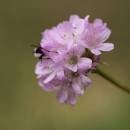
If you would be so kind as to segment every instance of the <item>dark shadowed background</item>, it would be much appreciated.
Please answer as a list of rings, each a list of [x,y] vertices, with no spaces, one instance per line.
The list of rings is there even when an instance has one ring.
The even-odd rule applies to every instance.
[[[30,47],[31,44],[38,44],[41,38],[40,34],[44,29],[49,28],[55,25],[59,22],[68,19],[71,14],[77,14],[83,17],[89,14],[92,19],[97,18],[101,18],[108,23],[113,32],[109,41],[115,43],[115,50],[109,53],[105,53],[101,60],[108,62],[109,66],[101,65],[102,69],[121,83],[130,87],[130,0],[0,0],[0,130],[130,130],[130,95],[120,90],[99,76],[92,75],[93,83],[92,88],[88,89],[87,90],[84,96],[80,97],[76,106],[72,107],[66,105],[62,105],[57,102],[53,93],[47,93],[41,90],[41,89],[37,84],[34,73],[34,69],[36,62],[32,54],[33,48]]]

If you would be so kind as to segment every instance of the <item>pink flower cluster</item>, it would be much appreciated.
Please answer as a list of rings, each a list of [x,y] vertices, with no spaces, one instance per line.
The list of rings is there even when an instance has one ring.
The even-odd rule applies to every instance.
[[[85,88],[91,84],[91,80],[88,76],[88,74],[96,68],[99,61],[100,56],[103,51],[111,51],[114,47],[113,43],[109,43],[105,42],[109,37],[111,33],[110,29],[108,28],[106,23],[105,23],[100,19],[96,19],[93,23],[89,22],[89,16],[87,16],[83,19],[76,15],[72,15],[68,21],[65,21],[50,29],[45,30],[42,34],[42,39],[39,47],[35,49],[35,56],[38,56],[40,60],[38,62],[36,66],[35,73],[37,76],[38,82],[41,87],[46,91],[55,91],[57,94],[57,99],[58,99],[60,103],[65,103],[73,105],[76,103],[77,97],[83,95]]]

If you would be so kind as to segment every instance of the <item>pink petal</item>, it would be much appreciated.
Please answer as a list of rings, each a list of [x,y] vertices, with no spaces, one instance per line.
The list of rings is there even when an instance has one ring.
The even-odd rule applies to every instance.
[[[78,56],[80,56],[78,57],[82,56],[85,51],[84,47],[80,45],[78,45],[73,49],[71,51],[72,55],[73,53]],[[80,44],[82,44],[81,41]]]
[[[59,70],[57,73],[57,78],[61,80],[65,77],[64,72],[63,70]]]
[[[80,17],[76,15],[72,15],[70,18],[70,23],[72,23],[72,25],[74,28],[74,32],[77,34],[81,34],[83,32],[84,28],[84,20],[80,18]]]
[[[73,44],[74,46],[73,41],[70,40],[66,46],[67,46],[67,50],[70,50],[73,46]]]
[[[96,55],[100,55],[101,54],[100,50],[96,49],[92,49],[91,52]]]
[[[84,75],[82,75],[81,78],[83,84],[87,86],[91,84],[92,83],[91,79]]]
[[[92,60],[88,58],[80,58],[79,61],[78,65],[78,69],[85,70],[91,68],[92,64]]]
[[[44,62],[40,62],[42,61],[38,62],[36,66],[35,73],[37,75],[45,75],[50,73],[50,70],[46,67],[46,63]],[[46,60],[46,62],[47,62],[47,61]]]
[[[71,23],[67,21],[63,21],[65,22],[60,23],[57,27],[58,30],[60,35],[64,33],[68,34],[67,35],[71,34],[73,28],[72,27]]]
[[[83,19],[87,22],[89,21],[89,19],[90,15],[88,15]]]
[[[45,84],[49,82],[53,79],[54,79],[54,78],[56,75],[56,73],[54,72],[50,74],[44,81]]]
[[[93,27],[95,28],[92,28],[96,31],[96,35],[95,36],[97,40],[97,42],[101,42],[102,43],[106,41],[109,37],[111,33],[111,31],[106,25],[108,24],[104,23],[103,22],[101,19],[95,19],[93,23]]]
[[[97,18],[96,20],[95,18],[93,25],[94,27],[98,27],[103,26],[103,21],[101,19]]]
[[[79,84],[76,82],[72,84],[72,86],[76,94],[81,95],[85,94],[84,93],[84,91],[81,87],[81,84]]]
[[[103,43],[105,44],[100,44],[99,48],[98,46],[99,50],[104,51],[110,51],[114,49],[114,44],[112,43]]]
[[[111,33],[111,30],[109,28],[105,28],[104,31],[100,32],[99,33],[100,42],[102,42],[102,43],[106,41],[109,37]]]
[[[45,77],[42,77],[38,79],[38,82],[39,86],[42,86],[40,87],[46,91],[53,91],[55,87],[54,84],[50,83],[48,84],[44,84],[44,81]]]
[[[58,42],[56,43],[61,43],[62,41],[62,39],[59,33],[58,32],[57,28],[55,27],[50,31],[50,35],[54,41]]]
[[[67,69],[68,68],[70,70],[74,72],[77,72],[77,68],[78,70],[77,65],[73,65],[67,64],[65,65]]]
[[[77,101],[76,97],[76,93],[72,90],[70,90],[69,93],[68,97],[67,102],[68,103],[71,105],[75,105]]]
[[[76,96],[71,96],[69,99],[69,104],[71,105],[75,105],[77,101]]]
[[[41,62],[38,62],[35,69],[35,74],[37,75],[41,75],[43,70],[43,66],[42,66]]]
[[[78,20],[79,22],[80,18],[78,15],[73,15],[69,17],[71,18],[69,20],[72,24],[76,24]]]
[[[50,92],[48,91],[53,91],[55,87],[53,84],[44,84],[44,86],[42,87],[44,90]]]
[[[57,95],[57,97],[60,103],[63,103],[67,100],[68,96],[68,92],[65,90],[61,88],[58,92]]]

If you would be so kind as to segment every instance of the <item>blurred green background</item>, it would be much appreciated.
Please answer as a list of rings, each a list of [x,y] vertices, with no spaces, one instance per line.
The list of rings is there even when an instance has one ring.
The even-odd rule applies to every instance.
[[[130,95],[120,90],[105,80],[101,77],[96,75],[92,75],[93,83],[92,87],[86,91],[85,95],[79,98],[76,106],[74,107],[58,104],[53,93],[47,93],[41,90],[37,83],[34,73],[34,69],[36,62],[32,54],[33,48],[30,47],[31,44],[39,43],[41,37],[40,34],[44,29],[49,28],[66,19],[68,19],[71,14],[77,14],[83,17],[89,14],[93,20],[95,17],[101,18],[108,23],[113,32],[109,41],[114,42],[115,44],[115,50],[107,54],[105,53],[102,59],[110,64],[109,66],[105,66],[101,65],[102,69],[121,83],[130,87],[130,0],[0,0],[0,130],[118,130],[130,130]]]

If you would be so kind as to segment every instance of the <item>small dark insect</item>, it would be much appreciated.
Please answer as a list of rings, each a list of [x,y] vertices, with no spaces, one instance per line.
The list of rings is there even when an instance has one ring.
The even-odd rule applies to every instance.
[[[44,51],[43,53],[43,48],[39,46],[35,45],[30,45],[33,47],[35,47],[33,52],[35,57],[36,57],[41,60],[42,60],[45,55]]]
[[[38,47],[34,49],[34,56],[39,58],[41,61],[45,55],[44,52],[43,52],[41,47]]]
[[[41,47],[36,45],[30,45],[36,48],[34,49],[34,51],[33,51],[35,57],[37,57],[39,60],[42,60],[43,58],[48,59],[48,57],[45,55],[44,51],[46,51],[46,52],[53,52],[53,53],[56,53],[56,52],[50,51],[45,49]],[[43,50],[44,50],[44,51]]]

